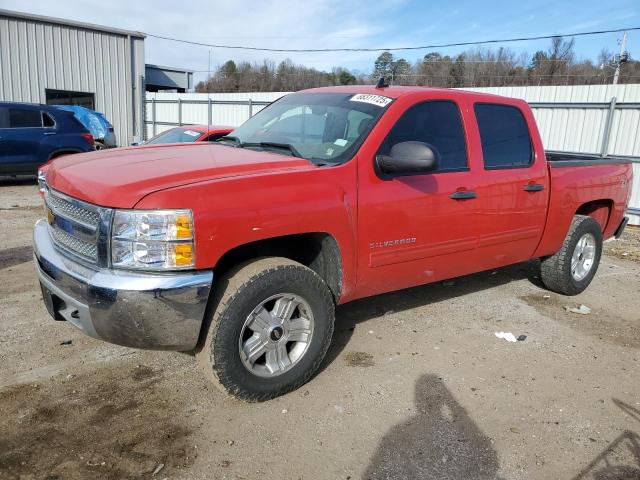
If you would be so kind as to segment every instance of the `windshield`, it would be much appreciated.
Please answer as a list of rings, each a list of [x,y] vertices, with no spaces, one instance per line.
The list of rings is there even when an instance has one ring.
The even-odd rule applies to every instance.
[[[227,137],[220,140],[237,147],[261,149],[305,158],[319,164],[335,164],[344,162],[352,156],[392,100],[381,95],[333,93],[298,93],[285,96],[262,110],[235,130]]]
[[[156,144],[179,143],[183,143],[194,142],[203,136],[203,133],[198,131],[180,128],[174,128],[157,135],[146,142],[146,144]]]

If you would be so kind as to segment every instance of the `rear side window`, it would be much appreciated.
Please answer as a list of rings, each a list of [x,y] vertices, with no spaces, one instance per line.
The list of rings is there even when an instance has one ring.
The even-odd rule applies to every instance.
[[[9,118],[10,128],[25,128],[42,127],[42,122],[40,110],[25,109],[21,108],[9,108]]]
[[[459,109],[455,103],[450,101],[429,101],[410,107],[399,119],[387,136],[378,154],[389,155],[392,147],[398,143],[409,141],[417,141],[429,144],[440,153],[440,163],[436,172],[458,171],[467,169],[467,155],[465,137]]]
[[[506,105],[488,104],[475,104],[474,109],[480,133],[484,163],[485,169],[515,168],[529,166],[532,162],[532,147],[528,127],[522,113],[518,108]]]
[[[42,112],[42,122],[44,127],[50,128],[55,126],[55,122],[53,118],[47,113],[46,112]]]

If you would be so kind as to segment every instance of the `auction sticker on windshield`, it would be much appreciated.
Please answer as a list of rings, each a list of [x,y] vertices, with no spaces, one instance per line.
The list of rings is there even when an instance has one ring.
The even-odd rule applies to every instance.
[[[197,132],[192,130],[186,130],[185,129],[184,134],[195,137],[201,136],[202,134],[201,132]]]
[[[392,98],[387,97],[379,95],[371,94],[357,94],[350,98],[350,101],[361,102],[370,104],[375,105],[381,107],[386,107],[392,100]]]

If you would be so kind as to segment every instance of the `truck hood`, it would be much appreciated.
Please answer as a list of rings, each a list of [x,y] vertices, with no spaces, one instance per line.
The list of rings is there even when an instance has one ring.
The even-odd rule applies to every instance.
[[[46,174],[47,184],[52,188],[73,197],[101,206],[119,208],[132,208],[145,196],[153,192],[186,184],[244,175],[265,174],[280,171],[318,168],[306,160],[269,152],[251,150],[204,143],[165,145],[115,149],[65,156],[53,161]]]

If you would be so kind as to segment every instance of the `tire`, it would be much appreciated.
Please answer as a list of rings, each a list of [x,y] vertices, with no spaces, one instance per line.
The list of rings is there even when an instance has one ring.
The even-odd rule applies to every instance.
[[[597,271],[602,252],[602,234],[599,222],[588,216],[576,215],[573,219],[568,233],[560,250],[554,255],[541,260],[541,279],[545,286],[551,291],[569,296],[576,295],[584,291],[591,282]],[[593,255],[590,265],[586,265],[586,260]],[[581,266],[575,268],[576,258]],[[593,241],[593,253],[589,248]],[[584,250],[585,245],[589,250]],[[577,255],[582,251],[582,256]]]
[[[217,385],[233,396],[248,401],[262,401],[274,398],[297,388],[307,382],[317,370],[327,351],[333,334],[334,316],[334,301],[328,287],[321,277],[309,268],[286,258],[269,257],[255,260],[239,265],[218,281],[219,289],[212,299],[210,320],[202,348],[195,354],[208,377]],[[252,342],[256,343],[256,357],[251,359],[240,351],[252,351],[248,346]],[[278,302],[282,305],[296,305],[294,310],[284,307],[284,313],[276,315]],[[284,320],[290,310],[291,320]],[[264,349],[264,355],[257,356]]]

